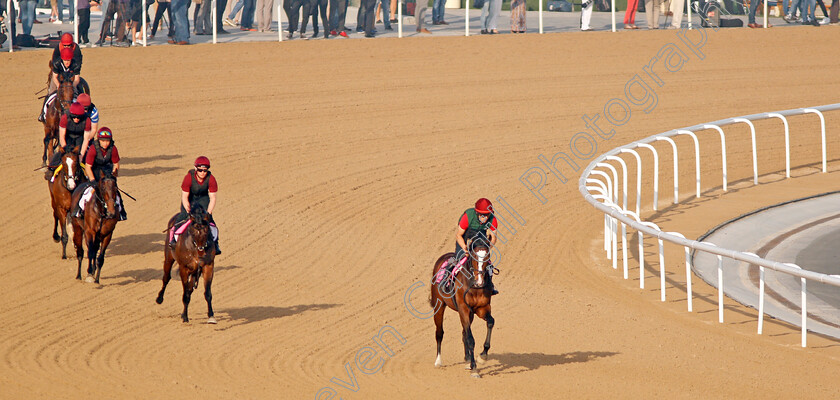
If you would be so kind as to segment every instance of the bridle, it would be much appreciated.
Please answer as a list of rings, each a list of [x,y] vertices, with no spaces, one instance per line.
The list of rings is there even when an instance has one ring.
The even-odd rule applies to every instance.
[[[195,236],[191,230],[190,236],[193,245],[199,252],[203,252],[208,246],[209,241],[208,239],[210,235],[209,229],[209,225],[203,222],[197,222],[197,219],[193,218],[193,223],[191,223],[189,229],[201,230],[205,230],[205,239],[201,246],[196,242],[196,234]]]
[[[65,172],[62,179],[64,188],[71,192],[75,189],[76,183],[76,175],[78,164],[78,162],[72,163],[73,166],[71,167],[67,165],[67,161],[71,161],[73,160],[66,155],[62,157],[62,165],[64,166]],[[74,183],[73,188],[69,187],[69,179],[73,179]]]
[[[73,94],[75,94],[75,90],[73,87],[73,83],[68,73],[62,72],[59,79],[59,86],[58,90],[60,110],[58,110],[62,113],[66,112],[69,108],[73,99]],[[64,99],[61,95],[62,90],[69,90],[71,94],[69,99]]]
[[[104,198],[100,195],[100,191],[102,184],[106,181],[113,181],[116,187],[116,181],[112,178],[109,177],[107,178],[102,177],[97,184],[96,190],[94,190],[94,194],[97,200],[102,204],[102,208],[100,211],[100,226],[103,219],[113,219],[117,217],[117,211],[118,210],[114,209],[112,213],[109,213],[107,203]],[[115,207],[116,209],[116,190],[114,190],[114,197]]]

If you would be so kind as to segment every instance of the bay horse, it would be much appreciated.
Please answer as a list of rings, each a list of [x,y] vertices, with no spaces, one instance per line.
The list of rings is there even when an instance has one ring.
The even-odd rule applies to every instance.
[[[71,200],[73,191],[84,177],[81,170],[78,158],[78,149],[68,149],[61,158],[61,162],[53,179],[48,180],[48,187],[51,198],[51,205],[53,210],[54,224],[53,239],[57,244],[60,240],[62,247],[62,259],[67,259],[66,246],[68,242],[67,226],[69,217],[69,212],[73,204]],[[58,235],[58,227],[60,223],[61,229],[61,236]]]
[[[58,138],[59,123],[62,115],[67,113],[73,101],[75,94],[73,83],[73,79],[74,75],[69,71],[58,75],[59,85],[56,99],[51,102],[47,108],[43,124],[45,133],[43,141],[44,145],[44,149],[42,157],[42,166],[47,166],[47,159],[51,159],[59,143]]]
[[[73,238],[78,261],[77,280],[81,280],[81,266],[84,253],[82,245],[83,239],[88,251],[88,275],[85,281],[89,283],[94,282],[99,284],[101,271],[104,264],[105,252],[111,240],[114,229],[119,219],[119,213],[116,207],[117,188],[116,179],[109,175],[103,175],[98,182],[93,182],[77,187],[72,196],[72,205],[78,204],[87,187],[93,186],[92,196],[85,202],[84,210],[80,216],[71,216],[74,233]]]
[[[447,253],[438,258],[433,267],[430,300],[430,305],[435,309],[434,320],[436,328],[435,336],[437,344],[437,355],[435,363],[436,368],[441,366],[441,343],[444,335],[443,324],[443,316],[448,306],[459,314],[462,330],[462,336],[464,345],[466,368],[471,370],[471,377],[480,378],[476,365],[476,359],[474,353],[475,341],[471,328],[471,324],[475,315],[487,322],[487,333],[483,351],[479,356],[479,361],[485,361],[490,347],[490,340],[494,323],[494,319],[491,314],[491,290],[486,284],[486,267],[489,263],[489,247],[483,240],[467,241],[467,248],[472,250],[466,255],[466,261],[454,260],[455,253]],[[448,262],[463,263],[463,268],[453,277],[447,271],[440,271],[444,275],[442,280],[436,284],[435,279],[442,267]],[[445,282],[451,279],[453,284],[449,287]]]
[[[178,213],[170,219],[167,226],[164,251],[165,255],[163,270],[162,287],[156,299],[156,304],[162,304],[165,290],[171,278],[171,271],[174,261],[178,262],[183,291],[182,299],[184,307],[181,316],[183,323],[189,322],[188,315],[188,307],[192,293],[198,286],[200,276],[204,278],[204,295],[208,310],[208,324],[217,324],[213,311],[211,287],[214,274],[214,260],[216,251],[210,228],[210,216],[200,204],[195,203],[191,206],[189,218],[184,224],[188,224],[185,230],[179,237],[173,249],[169,244],[170,232],[175,224]]]

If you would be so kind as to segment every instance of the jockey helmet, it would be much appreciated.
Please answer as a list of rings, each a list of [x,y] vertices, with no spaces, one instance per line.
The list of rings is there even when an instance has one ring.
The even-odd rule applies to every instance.
[[[83,118],[85,115],[85,111],[84,106],[77,102],[74,102],[70,107],[69,111],[71,119],[72,118]]]
[[[74,53],[73,49],[67,48],[63,48],[60,52],[61,59],[64,61],[68,61],[72,60]]]
[[[493,212],[493,208],[492,204],[489,199],[484,198],[480,198],[475,204],[475,211],[479,214],[489,214]]]
[[[208,168],[210,168],[210,162],[208,158],[204,156],[200,156],[195,160],[194,165],[195,167],[204,166]]]
[[[91,106],[91,99],[89,95],[85,93],[81,93],[77,98],[77,102],[79,102],[82,106],[87,107]]]
[[[73,43],[73,38],[71,34],[69,33],[65,33],[61,36],[60,43],[63,46],[72,45]]]
[[[99,139],[112,139],[112,131],[107,127],[103,127],[98,130],[97,137]]]

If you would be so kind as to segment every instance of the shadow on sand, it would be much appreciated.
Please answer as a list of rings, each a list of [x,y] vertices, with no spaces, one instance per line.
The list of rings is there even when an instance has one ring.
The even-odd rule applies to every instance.
[[[247,307],[216,309],[217,319],[221,313],[220,323],[223,320],[229,320],[231,323],[220,330],[223,330],[242,325],[266,320],[286,317],[303,313],[309,311],[316,311],[328,309],[340,306],[340,304],[307,304],[287,307],[263,306],[251,306]]]
[[[531,371],[544,367],[575,363],[581,363],[590,361],[595,359],[614,356],[621,353],[613,352],[574,352],[557,355],[553,354],[535,353],[506,353],[494,354],[490,352],[488,361],[497,360],[500,365],[492,365],[482,369],[484,374],[489,375],[497,375],[510,374]]]
[[[138,234],[122,236],[116,236],[111,242],[107,250],[107,255],[137,255],[157,252],[161,253],[161,260],[163,257],[164,241],[165,235],[162,233],[147,233],[145,234]]]

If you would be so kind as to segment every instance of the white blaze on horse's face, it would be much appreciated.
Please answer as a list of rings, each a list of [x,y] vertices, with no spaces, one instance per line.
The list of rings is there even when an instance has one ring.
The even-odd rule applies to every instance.
[[[486,250],[479,250],[474,252],[478,259],[478,268],[477,285],[483,286],[484,266],[487,260],[487,255],[488,255]]]
[[[74,190],[75,186],[75,179],[73,165],[73,161],[72,159],[68,157],[65,162],[67,170],[66,172],[67,174],[67,185],[69,190]]]

